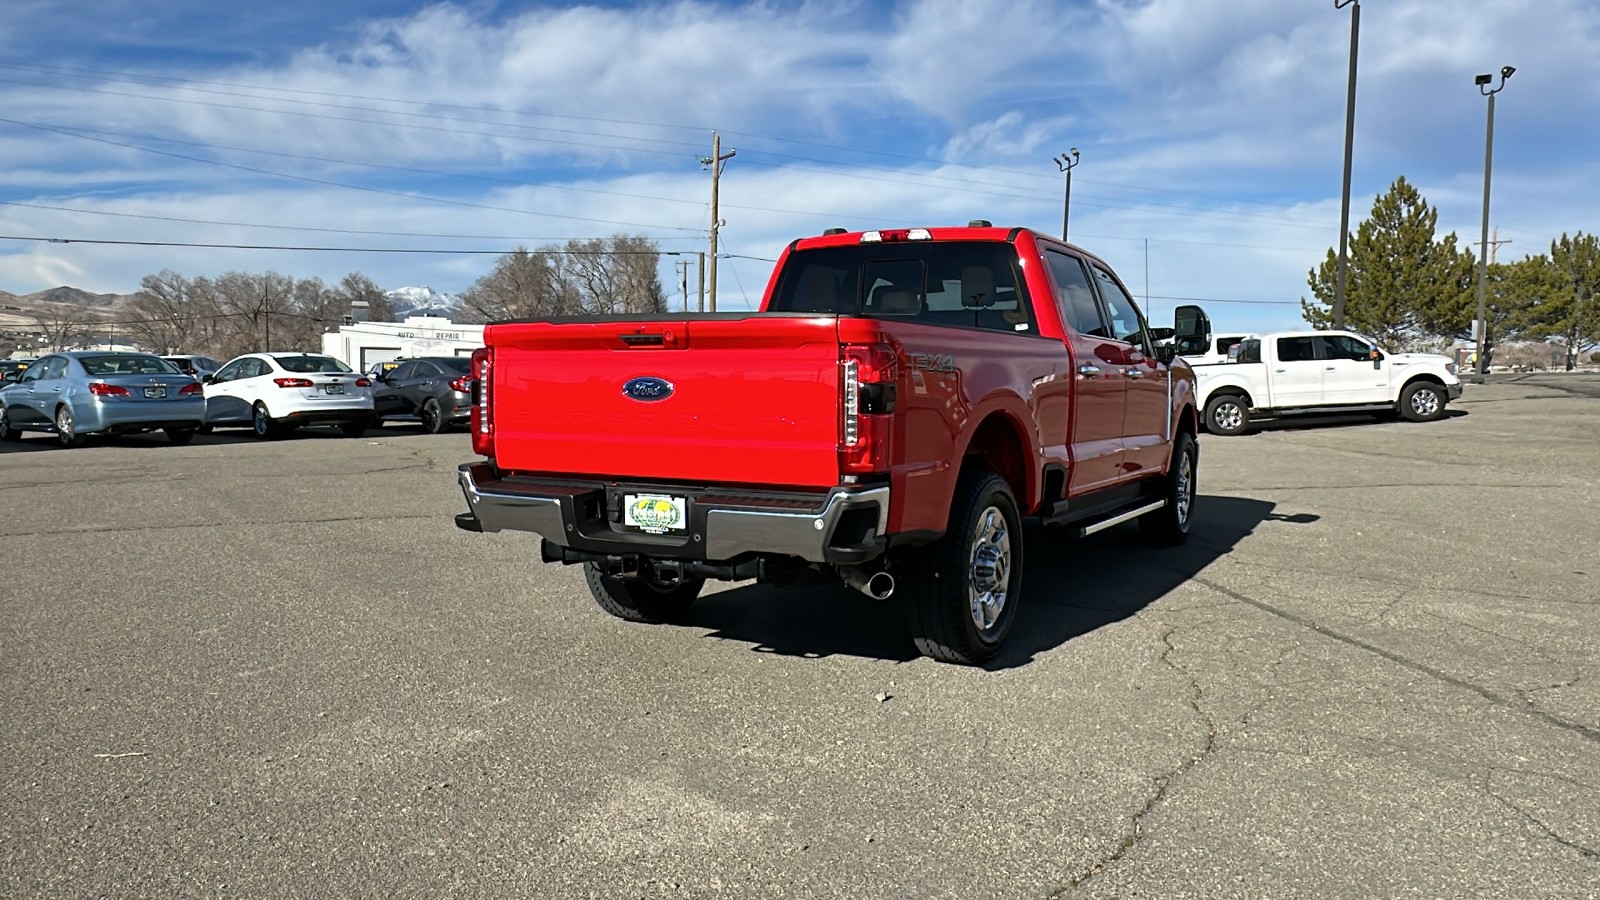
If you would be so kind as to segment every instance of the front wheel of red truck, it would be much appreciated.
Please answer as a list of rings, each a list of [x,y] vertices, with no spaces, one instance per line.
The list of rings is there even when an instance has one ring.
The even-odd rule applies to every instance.
[[[1023,546],[1020,517],[1011,488],[1002,477],[984,469],[965,470],[958,483],[946,534],[940,540],[911,554],[903,567],[907,574],[901,593],[910,631],[919,652],[933,659],[967,665],[980,664],[997,654],[1015,619],[1021,591]]]
[[[604,610],[614,616],[628,621],[655,624],[673,621],[681,618],[698,596],[704,585],[704,579],[688,578],[671,585],[658,584],[643,577],[619,578],[607,576],[599,563],[589,562],[584,564],[585,580],[597,604]]]

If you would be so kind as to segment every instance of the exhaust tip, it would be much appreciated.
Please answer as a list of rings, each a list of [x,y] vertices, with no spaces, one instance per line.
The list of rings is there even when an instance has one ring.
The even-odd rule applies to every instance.
[[[876,573],[867,580],[863,588],[863,592],[877,600],[885,600],[892,596],[896,588],[894,576],[885,571],[881,571]]]

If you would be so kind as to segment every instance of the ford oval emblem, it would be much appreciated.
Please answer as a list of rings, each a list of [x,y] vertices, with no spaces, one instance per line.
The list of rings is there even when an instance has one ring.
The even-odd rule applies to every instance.
[[[653,402],[666,399],[674,393],[674,386],[664,379],[652,376],[641,376],[629,380],[622,386],[622,393],[629,398],[643,402]]]

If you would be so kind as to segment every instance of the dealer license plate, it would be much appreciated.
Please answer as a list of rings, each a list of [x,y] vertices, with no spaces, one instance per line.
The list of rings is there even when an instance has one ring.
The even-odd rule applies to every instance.
[[[146,398],[155,399],[165,398],[166,394],[166,387],[145,387],[143,393]]]
[[[624,498],[623,522],[626,527],[652,534],[681,533],[687,529],[686,498],[652,494],[626,494]]]
[[[325,392],[330,395],[343,394],[345,393],[345,387],[341,384],[330,384],[325,386]]]

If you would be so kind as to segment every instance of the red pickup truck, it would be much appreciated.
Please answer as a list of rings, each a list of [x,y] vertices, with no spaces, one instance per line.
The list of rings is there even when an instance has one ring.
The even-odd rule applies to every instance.
[[[773,271],[760,312],[557,318],[490,323],[472,363],[476,388],[471,427],[474,452],[486,458],[458,470],[470,511],[455,517],[466,531],[528,531],[541,535],[543,561],[584,565],[588,587],[603,610],[628,620],[659,623],[682,616],[709,579],[779,582],[832,574],[873,598],[900,600],[918,650],[940,660],[976,665],[996,654],[1017,616],[1027,515],[1086,534],[1137,518],[1147,535],[1165,544],[1184,540],[1193,510],[1198,453],[1193,374],[1172,347],[1205,342],[1210,326],[1198,307],[1180,307],[1172,329],[1151,329],[1121,281],[1100,258],[1038,232],[975,221],[966,226],[827,233],[790,243]]]

